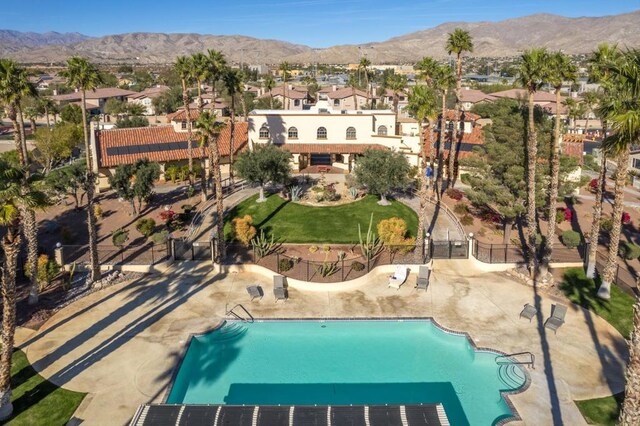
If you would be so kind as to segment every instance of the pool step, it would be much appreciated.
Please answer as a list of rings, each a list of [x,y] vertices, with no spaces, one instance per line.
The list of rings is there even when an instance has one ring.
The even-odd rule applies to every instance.
[[[504,384],[513,389],[518,388],[526,381],[526,377],[519,366],[514,364],[504,364],[499,366],[498,373],[500,379]]]
[[[223,342],[232,340],[237,338],[241,336],[247,332],[248,328],[244,324],[238,323],[226,323],[211,336],[212,342]]]

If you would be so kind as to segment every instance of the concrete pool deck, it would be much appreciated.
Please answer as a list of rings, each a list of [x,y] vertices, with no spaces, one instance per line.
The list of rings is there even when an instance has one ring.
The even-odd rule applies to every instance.
[[[416,271],[412,271],[407,282],[398,290],[387,288],[387,273],[378,273],[360,287],[346,291],[305,291],[290,287],[288,302],[274,302],[271,280],[257,273],[237,272],[215,275],[208,264],[183,263],[174,265],[167,273],[120,284],[85,297],[57,313],[37,333],[21,328],[16,335],[17,345],[23,348],[35,369],[57,385],[88,394],[75,415],[87,425],[123,425],[130,420],[139,404],[163,401],[173,371],[191,334],[204,332],[216,326],[230,307],[241,302],[256,318],[401,317],[432,317],[445,328],[468,333],[479,347],[487,347],[508,353],[530,351],[536,355],[536,368],[529,371],[532,381],[529,390],[509,397],[524,421],[510,424],[586,424],[572,400],[608,396],[623,390],[625,360],[628,356],[626,343],[620,334],[604,320],[571,304],[565,322],[556,335],[541,326],[556,301],[545,293],[536,298],[533,288],[517,283],[504,273],[489,273],[476,270],[471,261],[436,261],[429,291],[414,290]],[[531,322],[517,317],[525,302],[533,304],[537,302],[543,312]],[[264,287],[264,299],[251,301],[244,287],[256,283]]]

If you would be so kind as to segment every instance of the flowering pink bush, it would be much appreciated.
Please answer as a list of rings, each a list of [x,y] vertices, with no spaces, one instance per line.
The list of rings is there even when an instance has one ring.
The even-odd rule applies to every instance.
[[[622,215],[622,221],[623,225],[627,225],[631,222],[631,218],[629,213],[627,212],[623,212]]]
[[[564,220],[567,221],[571,221],[572,219],[572,211],[569,209],[565,209],[564,212]]]
[[[594,191],[597,189],[598,185],[598,179],[595,179],[595,178],[591,180],[589,184],[589,188]]]
[[[160,212],[160,219],[165,222],[166,225],[169,225],[175,220],[176,214],[173,210],[166,210],[168,211],[164,211]]]

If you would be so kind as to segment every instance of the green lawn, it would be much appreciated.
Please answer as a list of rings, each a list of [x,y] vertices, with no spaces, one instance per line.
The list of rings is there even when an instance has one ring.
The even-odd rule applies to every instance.
[[[12,379],[12,402],[14,407],[13,416],[6,424],[32,426],[45,425],[50,426],[66,424],[72,416],[78,406],[84,398],[85,394],[66,390],[58,387],[46,380],[33,369],[22,351],[16,350],[13,356],[13,362],[11,371]]]
[[[358,229],[358,223],[361,227],[364,235],[367,231],[371,215],[373,212],[373,230],[380,220],[398,216],[406,221],[410,236],[416,236],[418,218],[416,213],[409,207],[397,201],[392,201],[390,206],[381,206],[377,204],[378,199],[374,196],[367,196],[358,201],[338,206],[322,207],[307,206],[287,201],[272,193],[264,203],[256,203],[257,195],[249,198],[235,207],[225,219],[225,237],[230,240],[231,230],[231,220],[235,217],[249,215],[253,217],[253,224],[258,230],[263,229],[274,236],[278,241],[290,243],[355,243],[359,242]]]
[[[629,339],[633,325],[633,309],[634,299],[612,284],[611,289],[611,299],[608,301],[600,299],[596,295],[600,280],[595,281],[587,278],[582,268],[571,268],[566,271],[561,287],[567,297],[573,302],[595,313],[604,319],[617,329],[625,338]],[[615,425],[623,399],[622,393],[608,397],[575,402],[588,423],[601,425]]]

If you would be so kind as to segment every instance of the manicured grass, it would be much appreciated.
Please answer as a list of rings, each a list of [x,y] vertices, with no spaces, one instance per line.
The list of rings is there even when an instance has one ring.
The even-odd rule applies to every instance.
[[[586,421],[591,424],[610,426],[616,425],[623,400],[623,394],[621,393],[616,395],[603,398],[575,402]]]
[[[66,424],[72,416],[78,406],[84,398],[85,394],[66,390],[58,387],[46,380],[33,369],[22,351],[16,349],[14,353],[11,373],[12,377],[12,401],[14,408],[13,415],[6,424],[31,426],[44,425],[50,426]]]
[[[629,339],[633,326],[633,309],[634,299],[625,293],[616,286],[612,284],[611,291],[611,297],[609,301],[598,298],[596,294],[600,283],[599,278],[595,281],[587,278],[583,269],[579,268],[573,268],[566,270],[561,288],[567,297],[573,302],[595,313],[607,321],[614,327],[627,339]]]
[[[416,213],[409,207],[397,201],[392,201],[390,206],[381,206],[377,204],[379,198],[372,196],[366,196],[361,200],[351,203],[338,206],[322,207],[307,206],[287,201],[272,193],[264,203],[256,203],[257,195],[249,198],[235,207],[225,219],[225,238],[231,239],[231,219],[249,214],[253,219],[253,224],[258,230],[263,229],[274,236],[279,242],[294,243],[355,243],[359,242],[358,225],[359,223],[364,236],[367,231],[371,215],[373,212],[373,231],[380,220],[395,217],[403,218],[407,224],[410,236],[416,236],[418,218]]]

